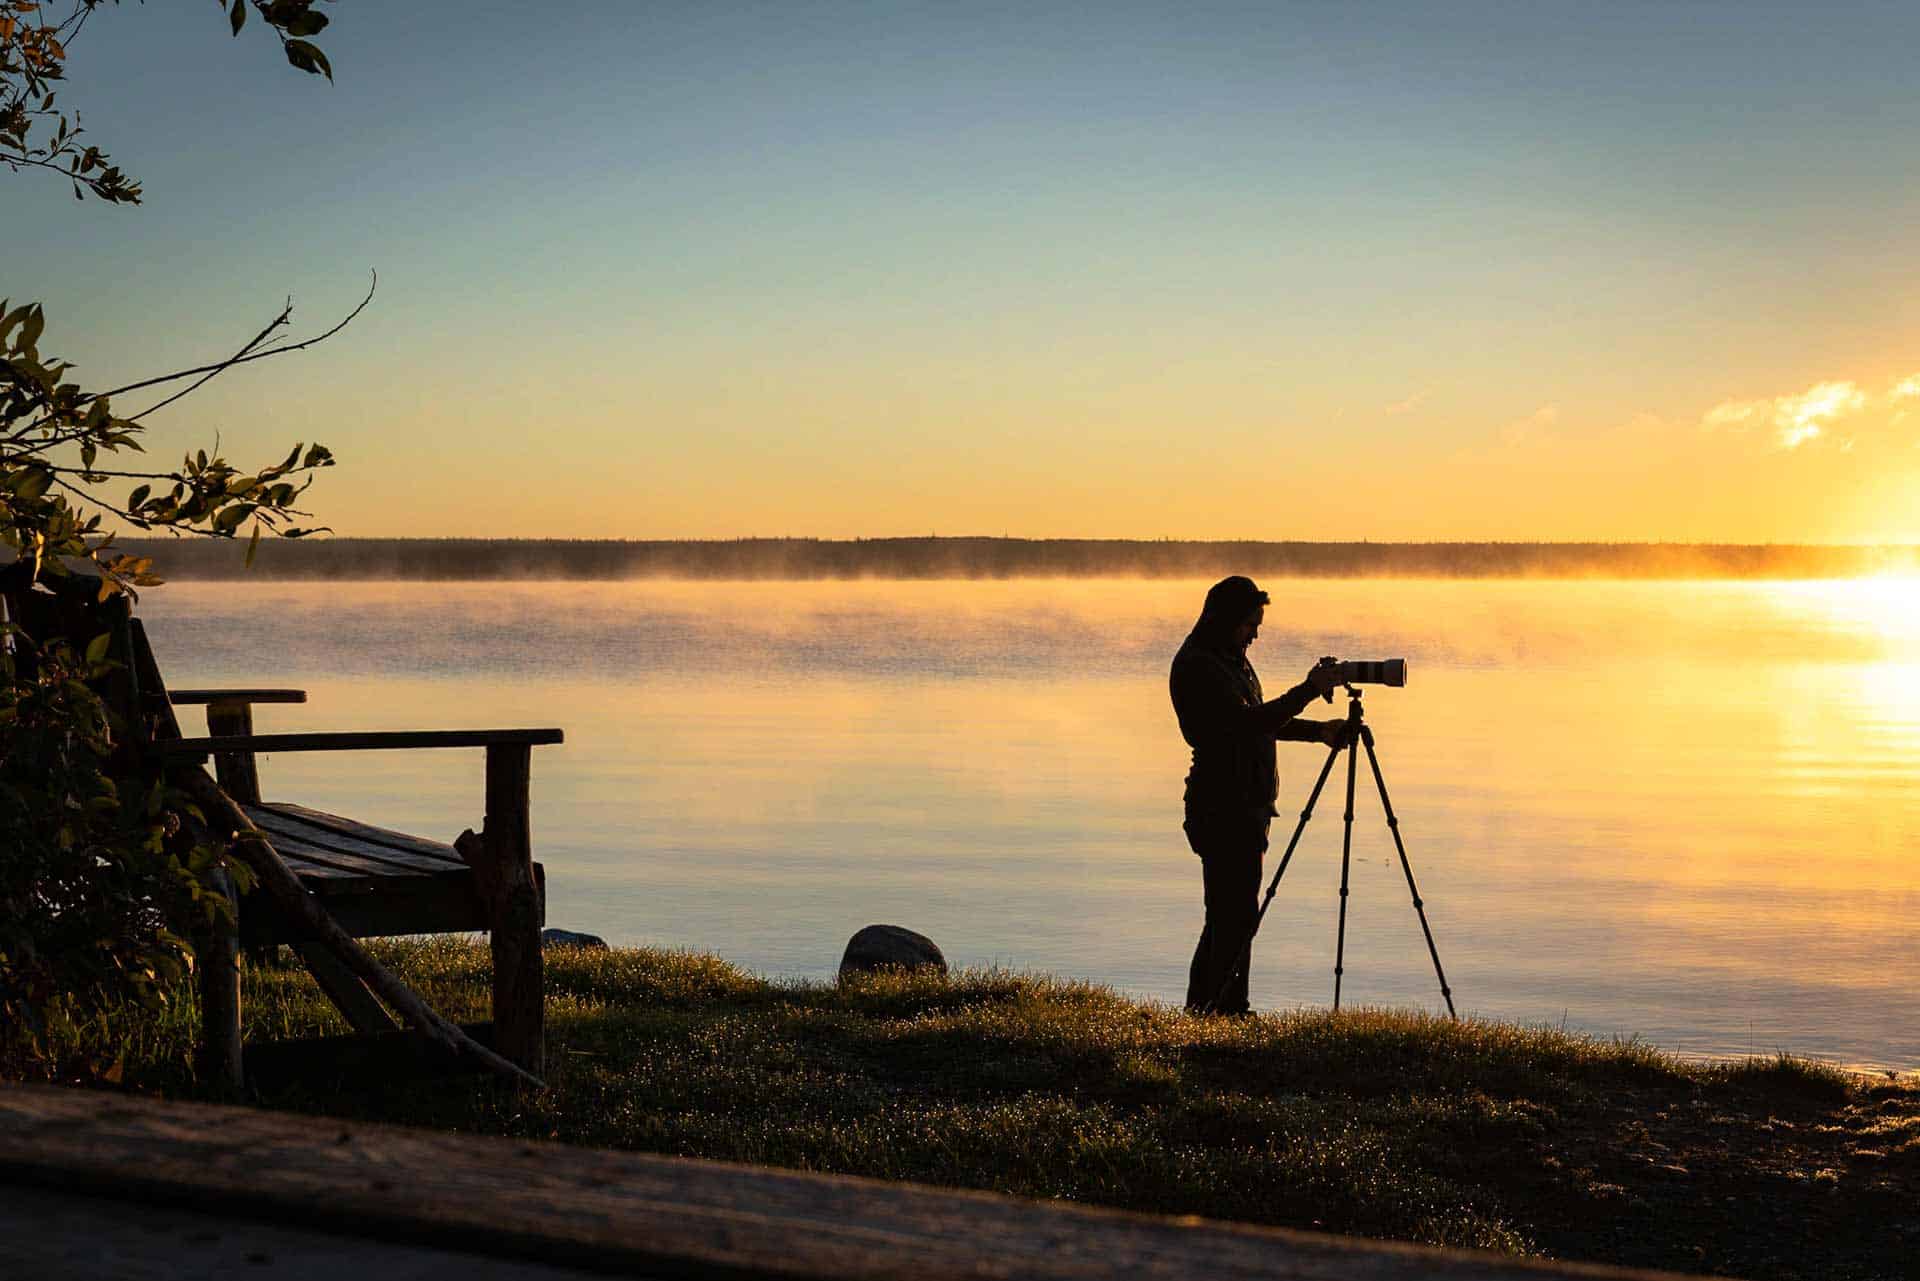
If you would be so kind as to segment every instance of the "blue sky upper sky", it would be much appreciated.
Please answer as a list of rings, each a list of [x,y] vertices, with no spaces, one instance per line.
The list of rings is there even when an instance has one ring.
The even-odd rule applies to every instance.
[[[354,327],[321,349],[230,375],[159,420],[162,447],[183,450],[216,432],[242,458],[318,437],[343,460],[314,493],[317,512],[343,533],[610,536],[963,533],[1190,537],[1920,539],[1920,192],[1914,184],[1920,6],[1888,4],[459,4],[329,5],[334,85],[289,70],[255,27],[232,40],[214,4],[156,0],[100,13],[75,46],[67,100],[147,193],[139,209],[76,202],[60,182],[0,173],[0,231],[36,252],[5,265],[0,292],[47,301],[53,350],[105,383],[220,354],[294,296],[303,330],[330,324],[380,271],[379,299]]]

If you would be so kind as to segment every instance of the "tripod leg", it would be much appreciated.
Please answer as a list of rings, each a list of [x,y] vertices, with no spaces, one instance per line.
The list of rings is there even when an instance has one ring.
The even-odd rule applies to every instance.
[[[1344,937],[1348,905],[1352,831],[1354,816],[1355,775],[1357,760],[1357,747],[1350,741],[1347,746],[1348,758],[1341,875],[1333,1009],[1338,1012],[1340,1004],[1344,954]]]
[[[1213,1000],[1216,1007],[1221,1003],[1237,975],[1249,967],[1251,947],[1306,826],[1309,821],[1336,759],[1343,749],[1336,747],[1330,751],[1303,808],[1277,868],[1268,886],[1245,943],[1240,949],[1235,967],[1229,970],[1227,980]]]
[[[1450,1016],[1457,1019],[1457,1013],[1424,910],[1424,902],[1419,893],[1399,829],[1398,819],[1392,808],[1378,762],[1371,729],[1364,729],[1361,736],[1368,752],[1369,760],[1400,862]]]

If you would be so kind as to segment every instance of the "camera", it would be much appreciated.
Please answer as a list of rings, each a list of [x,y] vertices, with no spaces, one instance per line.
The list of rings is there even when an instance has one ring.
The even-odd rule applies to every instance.
[[[1336,667],[1340,682],[1348,685],[1373,683],[1396,687],[1405,687],[1407,679],[1407,661],[1403,658],[1380,660],[1341,660],[1327,656],[1321,659],[1321,665]]]

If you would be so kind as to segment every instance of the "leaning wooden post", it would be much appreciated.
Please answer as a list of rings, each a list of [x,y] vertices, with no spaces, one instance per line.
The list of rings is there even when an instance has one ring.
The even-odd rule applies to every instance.
[[[465,831],[455,842],[456,849],[472,869],[489,918],[493,981],[494,1049],[535,1076],[542,1072],[544,1045],[543,967],[540,940],[544,909],[533,869],[529,817],[530,745],[496,743],[486,747],[485,817],[481,836]]]
[[[241,1013],[240,952],[235,920],[231,917],[200,930],[195,959],[199,981],[202,1021],[202,1053],[201,1072],[206,1079],[228,1089],[238,1090],[243,1082]],[[230,910],[237,911],[234,887],[228,872],[220,867],[210,875],[214,888],[227,899]]]
[[[215,755],[216,777],[222,790],[241,804],[257,804],[262,800],[255,755],[251,752],[239,753],[220,753]],[[209,734],[215,736],[251,736],[254,731],[251,703],[216,700],[208,705],[206,715]],[[245,959],[257,965],[272,964],[277,948],[267,945],[257,945],[244,949]],[[240,904],[239,896],[229,894],[237,914]]]

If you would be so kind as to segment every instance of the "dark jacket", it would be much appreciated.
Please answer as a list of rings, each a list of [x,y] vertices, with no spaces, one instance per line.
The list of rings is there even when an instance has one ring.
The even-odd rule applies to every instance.
[[[1277,789],[1275,737],[1305,737],[1319,728],[1289,725],[1315,697],[1309,688],[1298,685],[1277,699],[1265,702],[1257,674],[1233,639],[1233,631],[1258,602],[1235,599],[1224,592],[1219,603],[1210,592],[1208,606],[1172,662],[1169,681],[1171,697],[1183,737],[1192,749],[1192,766],[1186,778],[1185,804],[1189,817],[1265,820],[1273,815]]]

